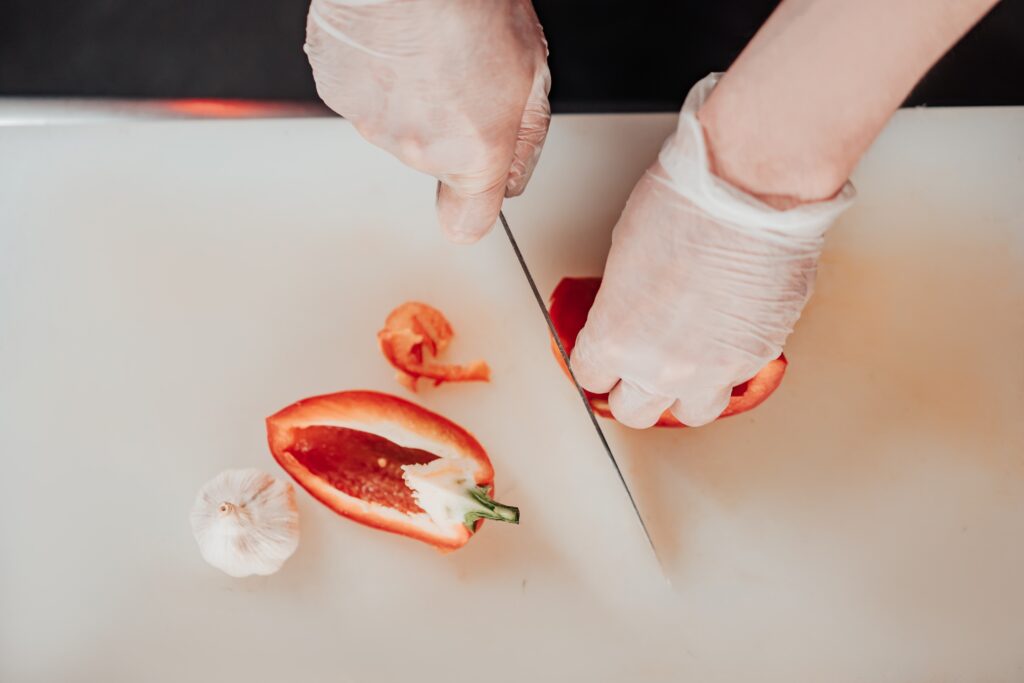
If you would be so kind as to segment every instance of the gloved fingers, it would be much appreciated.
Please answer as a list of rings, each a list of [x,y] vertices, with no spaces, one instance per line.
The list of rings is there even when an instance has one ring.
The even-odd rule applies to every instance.
[[[691,393],[675,401],[670,408],[671,413],[684,424],[690,427],[698,427],[709,423],[718,418],[728,405],[730,399],[732,387],[727,386],[723,388]]]
[[[611,391],[609,395],[609,407],[615,419],[627,426],[638,429],[645,429],[654,425],[662,414],[673,402],[672,398],[652,394],[648,392],[627,380],[621,380]]]
[[[551,113],[548,97],[550,86],[550,72],[545,62],[535,75],[531,91],[524,110],[517,134],[512,163],[509,173],[505,191],[505,197],[514,197],[520,195],[525,189],[531,177],[542,150],[550,123]]]
[[[517,133],[510,166],[502,181],[481,192],[468,193],[458,187],[457,181],[440,182],[438,187],[437,206],[438,218],[445,236],[454,242],[469,244],[477,241],[493,228],[504,197],[518,196],[524,190],[535,167],[545,141],[550,120],[550,107],[547,96],[550,85],[550,73],[545,63],[536,76]]]
[[[596,345],[591,342],[591,334],[585,326],[578,336],[570,358],[570,363],[574,374],[577,380],[584,389],[593,393],[609,393],[619,380],[619,375],[608,369],[608,364]]]
[[[479,193],[469,194],[461,191],[439,180],[437,189],[436,208],[438,218],[443,234],[451,241],[463,244],[470,244],[477,241],[491,230],[495,223],[504,198],[505,183],[501,182]]]

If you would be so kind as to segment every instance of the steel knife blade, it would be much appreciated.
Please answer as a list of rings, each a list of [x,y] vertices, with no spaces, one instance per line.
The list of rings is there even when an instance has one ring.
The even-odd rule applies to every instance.
[[[646,539],[663,574],[664,567],[655,544],[632,492],[587,397],[586,393],[579,383],[571,367],[568,355],[558,335],[549,311],[524,258],[503,211],[499,215],[499,219],[526,278],[568,372],[583,403],[605,453],[610,461],[623,487]]]

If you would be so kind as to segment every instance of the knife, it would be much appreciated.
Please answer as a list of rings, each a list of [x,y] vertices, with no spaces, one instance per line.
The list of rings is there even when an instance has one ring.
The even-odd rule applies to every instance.
[[[585,391],[579,383],[571,367],[569,357],[556,330],[549,311],[530,271],[504,214],[500,210],[499,218],[502,225],[543,316],[567,370],[583,403],[603,448],[613,467],[623,487],[646,539],[663,574],[667,578],[658,551],[634,497],[592,408]]]

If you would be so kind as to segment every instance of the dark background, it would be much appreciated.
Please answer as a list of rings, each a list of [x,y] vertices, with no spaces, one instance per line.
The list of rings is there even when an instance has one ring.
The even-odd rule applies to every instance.
[[[0,0],[0,95],[148,97],[216,97],[295,100],[314,100],[315,92],[302,48],[307,0]],[[553,77],[552,103],[556,111],[677,110],[689,86],[709,71],[725,69],[777,4],[774,0],[714,1],[534,0],[549,39]],[[922,82],[908,100],[907,105],[979,105],[1024,104],[1024,0],[1003,0]]]

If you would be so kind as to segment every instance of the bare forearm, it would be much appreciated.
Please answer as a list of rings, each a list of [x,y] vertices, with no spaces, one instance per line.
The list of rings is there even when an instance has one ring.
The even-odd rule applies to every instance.
[[[715,173],[738,187],[781,204],[822,199],[834,194],[917,81],[971,26],[996,4],[997,0],[784,0],[721,80],[698,115],[706,133]]]

